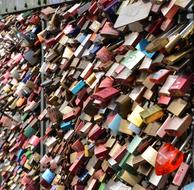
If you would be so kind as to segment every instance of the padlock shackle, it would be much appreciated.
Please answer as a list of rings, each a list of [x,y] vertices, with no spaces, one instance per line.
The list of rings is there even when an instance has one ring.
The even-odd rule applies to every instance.
[[[192,153],[190,152],[187,157],[185,161],[185,163],[190,164],[190,163],[192,160]]]
[[[182,151],[183,149],[187,144],[191,138],[193,134],[191,132],[190,134],[182,145],[179,150]]]
[[[176,136],[171,143],[173,145],[175,145],[178,139],[178,137]]]

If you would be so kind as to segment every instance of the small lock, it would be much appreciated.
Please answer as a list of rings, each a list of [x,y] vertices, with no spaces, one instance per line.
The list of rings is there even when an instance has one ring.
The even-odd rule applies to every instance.
[[[140,111],[140,115],[143,120],[146,124],[148,124],[157,120],[161,118],[164,114],[164,113],[161,107],[157,105],[154,105],[149,108],[141,112]]]
[[[158,141],[156,141],[151,145],[153,146],[148,146],[146,150],[141,154],[141,157],[145,159],[143,160],[145,160],[151,165],[154,167],[155,167],[156,160],[157,154],[158,153],[155,148],[153,148],[156,143],[157,145]]]

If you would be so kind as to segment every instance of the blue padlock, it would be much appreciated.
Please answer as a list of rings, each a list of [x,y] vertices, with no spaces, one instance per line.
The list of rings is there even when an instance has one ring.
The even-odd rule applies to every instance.
[[[21,158],[24,153],[24,150],[23,149],[19,149],[18,153],[17,154],[17,161],[20,161]]]
[[[82,43],[85,39],[87,36],[87,34],[84,34],[84,33],[78,37],[77,41],[80,43]]]
[[[139,50],[145,54],[148,58],[152,58],[156,53],[157,52],[149,53],[145,50],[146,46],[150,43],[145,39],[143,39],[137,44],[136,49]]]
[[[79,81],[75,86],[74,88],[73,86],[73,89],[71,91],[74,95],[78,93],[83,87],[85,87],[86,84],[85,83],[83,80]]]
[[[60,128],[66,131],[67,130],[69,130],[73,128],[74,127],[72,121],[67,121],[69,122],[63,122],[60,124]]]
[[[51,184],[53,180],[55,177],[55,173],[51,172],[50,169],[48,169],[42,174],[42,178],[49,184]]]
[[[100,50],[102,46],[96,43],[94,43],[89,49],[89,53],[94,54],[94,55]]]
[[[108,14],[109,19],[114,23],[116,21],[117,17],[116,13],[120,4],[120,1],[118,0],[113,0],[112,2],[108,4],[106,8],[105,7],[104,11],[106,14],[107,16]]]
[[[141,128],[139,127],[138,127],[132,123],[131,123],[128,125],[128,129],[132,131],[133,133],[138,134],[141,132]]]
[[[185,186],[184,186],[182,190],[194,190],[194,182],[193,182],[189,184]]]
[[[69,32],[67,36],[72,38],[77,36],[80,32],[80,27],[76,26],[78,27],[72,28],[74,29],[70,32]]]
[[[28,72],[22,80],[23,83],[26,83],[29,79],[30,81],[31,76],[30,72],[29,74]]]
[[[111,122],[108,127],[110,130],[111,128],[111,132],[112,131],[114,135],[117,135],[119,131],[120,125],[120,121],[121,123],[122,118],[118,113]]]

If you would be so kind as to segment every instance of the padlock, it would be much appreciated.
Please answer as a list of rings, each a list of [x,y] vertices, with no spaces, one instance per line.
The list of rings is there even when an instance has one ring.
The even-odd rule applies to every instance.
[[[172,144],[166,143],[160,148],[157,154],[155,165],[156,173],[158,175],[162,175],[170,173],[177,169],[181,164],[182,163],[184,158],[184,154],[181,152],[182,150],[187,144],[191,138],[192,136],[192,134],[190,134],[184,142],[180,148],[181,149],[177,149],[175,146],[174,148],[173,143],[175,143],[177,139],[177,136],[174,140],[174,142],[172,142]]]
[[[186,162],[182,162],[177,171],[172,182],[174,184],[178,186],[182,186],[180,185],[182,184],[184,179],[187,174],[190,164],[191,166],[192,157],[191,159],[191,154],[190,152],[187,156],[187,157],[185,161]]]

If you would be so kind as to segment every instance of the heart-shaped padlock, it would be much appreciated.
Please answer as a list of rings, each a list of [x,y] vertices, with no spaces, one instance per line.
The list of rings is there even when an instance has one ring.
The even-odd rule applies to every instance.
[[[176,170],[180,165],[183,161],[184,159],[184,155],[181,151],[185,146],[188,142],[192,136],[192,134],[190,134],[179,149],[173,146],[173,142],[172,144],[168,143],[165,143],[159,150],[157,154],[155,166],[156,174],[159,175],[164,175],[172,172]],[[176,139],[177,141],[177,138]]]

